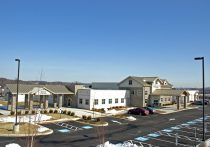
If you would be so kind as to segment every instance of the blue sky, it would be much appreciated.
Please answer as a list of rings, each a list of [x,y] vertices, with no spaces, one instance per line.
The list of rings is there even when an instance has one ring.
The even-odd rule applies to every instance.
[[[64,81],[71,82],[78,81],[82,82],[109,81],[121,81],[126,77],[131,75],[136,76],[157,76],[168,79],[176,87],[201,87],[201,62],[192,60],[197,56],[205,56],[206,78],[206,85],[210,86],[210,26],[210,0],[178,0],[174,1],[164,0],[86,0],[30,0],[0,0],[0,51],[1,55],[0,62],[0,77],[15,79],[17,75],[17,64],[14,59],[21,58],[21,79],[26,80],[39,80],[41,71],[43,70],[42,80],[53,81]]]

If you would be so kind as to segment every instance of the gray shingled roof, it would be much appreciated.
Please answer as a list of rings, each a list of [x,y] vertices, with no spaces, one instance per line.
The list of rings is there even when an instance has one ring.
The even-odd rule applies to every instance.
[[[157,79],[159,78],[157,77],[139,77],[131,76],[131,78],[132,78],[138,82],[145,86],[151,86],[152,82]]]
[[[186,92],[188,91],[182,90],[168,89],[158,89],[154,91],[151,95],[160,96],[181,96],[189,93]]]
[[[43,88],[50,92],[54,94],[73,94],[72,92],[68,90],[65,86],[61,85],[31,85],[19,84],[19,93],[22,94],[26,94],[30,93],[33,89],[34,88],[36,87]],[[6,86],[10,91],[12,94],[16,94],[17,92],[17,85],[15,84],[6,84]]]
[[[48,90],[54,94],[74,94],[72,92],[68,90],[65,86],[61,85],[44,85],[43,87],[47,90]]]

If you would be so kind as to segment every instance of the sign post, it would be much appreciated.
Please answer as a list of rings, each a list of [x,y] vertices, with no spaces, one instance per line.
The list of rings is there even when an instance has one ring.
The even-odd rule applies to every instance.
[[[62,110],[63,109],[59,108],[60,118],[61,120],[61,116]]]

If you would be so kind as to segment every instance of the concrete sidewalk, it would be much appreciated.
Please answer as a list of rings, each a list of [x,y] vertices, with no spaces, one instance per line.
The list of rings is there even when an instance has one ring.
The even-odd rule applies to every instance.
[[[161,113],[159,114],[168,114],[182,111],[187,110],[200,108],[197,106],[188,106],[186,109],[182,108],[178,110],[177,109],[177,105],[168,105],[170,106],[165,106],[161,108],[157,109],[155,109]]]

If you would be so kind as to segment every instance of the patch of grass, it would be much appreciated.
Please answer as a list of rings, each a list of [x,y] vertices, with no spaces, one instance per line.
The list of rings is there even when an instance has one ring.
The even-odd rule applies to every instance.
[[[123,119],[129,116],[126,114],[122,114],[120,115],[113,115],[113,117]]]
[[[51,113],[46,115],[51,116],[52,116],[53,119],[60,119],[60,115],[61,117],[62,118],[75,118],[75,116],[72,116],[64,114],[55,113]]]
[[[27,137],[27,134],[34,134],[34,135],[38,133],[37,128],[38,130],[39,126],[27,123],[22,123],[18,124],[20,125],[20,130],[18,134],[25,134]],[[0,134],[9,134],[7,135],[11,134],[14,134],[13,129],[14,123],[0,123]]]
[[[76,122],[83,123],[93,125],[106,125],[107,123],[107,122],[100,120],[102,119],[88,120],[81,119]],[[98,120],[98,121],[97,122],[97,120]]]

